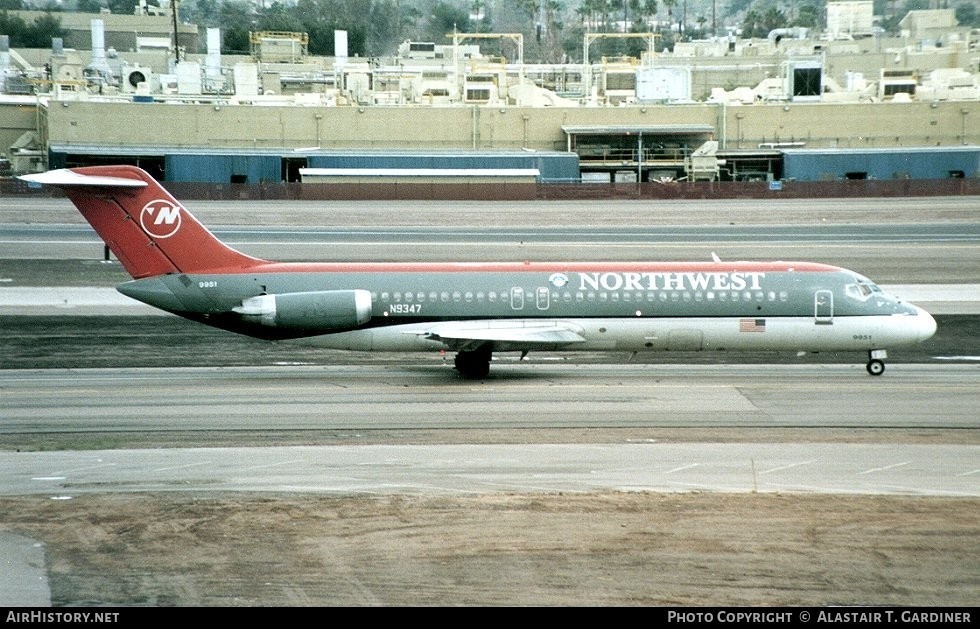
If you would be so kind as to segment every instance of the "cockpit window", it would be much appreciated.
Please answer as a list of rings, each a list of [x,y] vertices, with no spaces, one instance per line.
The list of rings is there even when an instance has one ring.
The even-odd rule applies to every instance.
[[[869,279],[855,275],[854,283],[850,283],[845,286],[845,293],[848,297],[862,301],[865,301],[874,294],[881,292],[880,288]]]

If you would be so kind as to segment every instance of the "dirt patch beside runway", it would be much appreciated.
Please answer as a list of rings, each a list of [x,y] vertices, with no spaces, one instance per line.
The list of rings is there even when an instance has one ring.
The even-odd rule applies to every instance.
[[[45,544],[53,605],[301,606],[370,605],[580,605],[781,606],[832,605],[962,606],[976,605],[980,499],[803,495],[614,493],[421,497],[416,496],[358,497],[171,494],[84,495],[68,501],[42,497],[0,498],[1,529],[29,536]]]

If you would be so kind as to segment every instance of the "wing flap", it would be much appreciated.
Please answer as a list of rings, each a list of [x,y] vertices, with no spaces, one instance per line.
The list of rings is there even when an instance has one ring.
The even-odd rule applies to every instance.
[[[432,326],[417,333],[425,338],[441,342],[455,350],[472,350],[487,344],[492,344],[496,350],[524,350],[557,348],[587,341],[572,324],[561,322],[519,321],[467,322],[449,322]]]

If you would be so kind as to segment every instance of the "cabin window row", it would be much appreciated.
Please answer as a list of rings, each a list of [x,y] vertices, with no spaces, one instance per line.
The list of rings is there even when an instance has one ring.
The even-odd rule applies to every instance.
[[[552,303],[658,303],[703,302],[740,303],[787,302],[789,298],[789,291],[757,291],[573,291],[551,291],[550,298]],[[511,303],[512,290],[498,292],[494,291],[483,292],[459,291],[403,291],[385,292],[380,293],[380,302],[388,303]],[[525,291],[524,296],[528,302],[532,302],[537,294],[532,291]],[[376,292],[372,297],[377,301],[379,296]]]

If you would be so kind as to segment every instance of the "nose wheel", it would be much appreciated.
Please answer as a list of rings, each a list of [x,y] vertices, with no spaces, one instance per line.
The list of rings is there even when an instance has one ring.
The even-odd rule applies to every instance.
[[[887,354],[885,350],[873,350],[869,352],[869,360],[866,366],[868,373],[873,376],[880,376],[885,370],[885,364],[883,359],[887,357]]]

